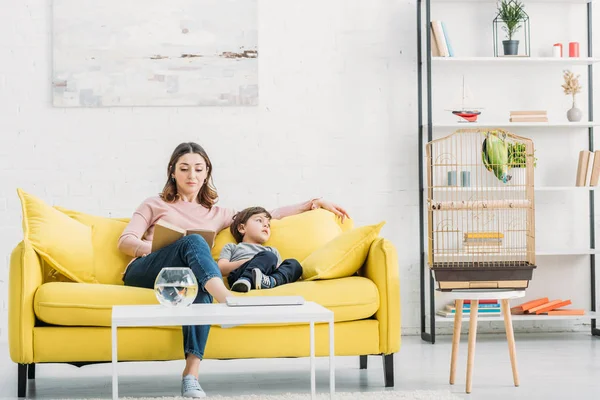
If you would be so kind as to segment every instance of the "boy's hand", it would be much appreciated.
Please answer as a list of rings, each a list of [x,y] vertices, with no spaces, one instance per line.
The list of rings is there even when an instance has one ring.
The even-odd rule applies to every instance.
[[[344,222],[345,218],[350,218],[348,214],[345,209],[338,205],[332,202],[328,201],[324,199],[319,199],[315,201],[315,205],[316,205],[321,208],[325,209],[335,214],[342,219],[342,223]]]

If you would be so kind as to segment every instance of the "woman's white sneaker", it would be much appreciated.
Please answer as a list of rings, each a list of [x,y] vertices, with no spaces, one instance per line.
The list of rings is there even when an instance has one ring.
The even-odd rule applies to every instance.
[[[202,389],[196,377],[192,375],[186,375],[182,380],[182,386],[181,391],[183,397],[202,398],[206,397],[205,393]]]

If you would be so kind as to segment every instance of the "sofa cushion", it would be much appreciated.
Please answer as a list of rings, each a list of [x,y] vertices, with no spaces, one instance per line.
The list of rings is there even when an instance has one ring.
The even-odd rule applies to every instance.
[[[275,247],[281,255],[282,259],[293,258],[299,261],[305,258],[314,251],[342,233],[343,231],[352,227],[353,221],[349,218],[342,224],[335,214],[323,209],[317,209],[286,217],[279,220],[275,219],[271,220],[271,237],[264,245]],[[212,252],[213,258],[217,261],[223,247],[228,243],[236,243],[229,229],[225,229],[217,235]]]
[[[133,258],[125,254],[118,249],[118,240],[128,223],[128,219],[116,218],[110,218],[92,215],[55,206],[55,208],[75,220],[91,228],[92,230],[92,243],[94,254],[94,275],[95,279],[98,283],[111,284],[123,284],[122,275],[127,265]]]
[[[153,290],[126,286],[61,282],[50,282],[40,286],[35,295],[34,302],[34,310],[37,318],[49,324],[72,326],[111,326],[111,305],[146,304],[158,304]],[[301,295],[308,301],[314,301],[334,311],[334,318],[336,322],[357,320],[371,317],[379,309],[379,294],[376,285],[367,278],[355,276],[334,280],[303,282],[297,282],[266,290],[256,290],[239,296],[274,296]]]
[[[74,281],[81,282],[95,282],[93,271],[93,251],[90,227],[72,219],[47,204],[42,200],[25,192],[21,189],[16,189],[22,205],[24,239],[29,241],[37,253],[49,264],[63,275]]]
[[[306,280],[327,279],[332,279],[345,277],[353,275],[363,264],[367,256],[371,244],[378,235],[385,222],[383,221],[375,225],[365,226],[347,231],[338,236],[312,253],[305,259],[301,262],[303,269],[302,278]]]

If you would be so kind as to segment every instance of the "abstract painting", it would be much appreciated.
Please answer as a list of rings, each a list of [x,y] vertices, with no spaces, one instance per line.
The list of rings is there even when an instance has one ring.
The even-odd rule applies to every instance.
[[[164,106],[242,106],[258,104],[258,61],[257,0],[53,0],[53,105],[59,107]]]

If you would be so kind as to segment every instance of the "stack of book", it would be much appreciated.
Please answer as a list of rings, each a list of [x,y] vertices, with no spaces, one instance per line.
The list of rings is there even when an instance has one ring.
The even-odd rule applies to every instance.
[[[501,307],[499,301],[494,299],[488,300],[479,300],[479,303],[477,309],[478,316],[492,316],[501,315]],[[445,306],[445,308],[437,311],[436,314],[445,317],[451,317],[455,315],[456,311],[454,304],[449,304]],[[465,300],[463,304],[463,314],[469,314],[471,309],[471,300]]]
[[[574,309],[562,308],[571,304],[571,299],[564,300],[560,299],[549,301],[547,297],[543,298],[532,300],[515,307],[511,308],[511,313],[514,315],[525,315],[523,314],[532,315],[584,315],[585,311],[582,309]]]
[[[547,111],[528,111],[510,111],[510,122],[548,122]]]
[[[499,232],[468,232],[464,234],[463,244],[465,252],[474,253],[485,253],[500,252],[504,235]]]

